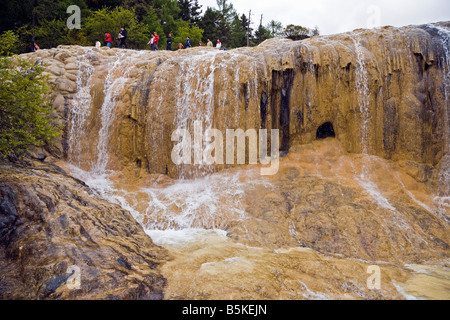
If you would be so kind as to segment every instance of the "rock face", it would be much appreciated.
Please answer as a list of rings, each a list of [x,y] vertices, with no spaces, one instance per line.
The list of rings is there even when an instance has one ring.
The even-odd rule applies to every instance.
[[[27,55],[30,59],[45,63],[54,89],[54,103],[61,117],[67,124],[67,133],[57,153],[85,169],[128,169],[137,176],[141,170],[151,173],[167,173],[174,178],[190,174],[173,164],[170,157],[173,146],[171,135],[176,128],[191,128],[194,120],[202,120],[205,128],[229,129],[276,128],[281,130],[281,149],[286,152],[293,145],[310,143],[316,139],[317,129],[325,123],[330,122],[337,138],[348,152],[371,154],[394,160],[407,160],[438,168],[448,150],[449,139],[448,102],[449,88],[448,23],[430,25],[355,31],[351,33],[319,37],[297,42],[283,39],[270,40],[255,48],[243,48],[226,52],[203,48],[174,52],[124,51],[102,48],[61,47]]]
[[[70,168],[102,196],[127,208],[158,244],[162,245],[175,257],[160,268],[168,283],[163,292],[168,299],[200,298],[229,299],[361,298],[366,299],[402,298],[406,282],[413,291],[425,283],[439,283],[428,297],[448,297],[449,215],[450,169],[449,136],[450,57],[449,22],[420,26],[388,27],[313,38],[298,42],[274,38],[257,47],[223,51],[207,48],[197,48],[172,52],[157,52],[65,46],[24,55],[36,63],[44,63],[52,85],[52,97],[58,118],[66,124],[63,139],[49,152]],[[162,298],[163,279],[157,265],[169,259],[164,250],[154,245],[127,212],[101,200],[83,184],[46,166],[36,167],[32,170],[9,167],[1,168],[1,274],[0,297],[77,298]],[[171,159],[173,130],[188,129],[193,136],[194,121],[200,121],[205,129],[279,129],[282,157],[278,175],[263,178],[255,168],[215,166],[176,166]],[[67,267],[78,264],[82,272],[82,289],[70,292],[64,285]],[[383,267],[383,289],[377,291],[367,288],[367,268],[374,264]],[[419,280],[415,270],[435,270]]]
[[[8,164],[0,164],[0,299],[162,299],[166,280],[158,270],[158,266],[168,258],[165,250],[154,245],[151,240],[130,214],[119,207],[101,200],[83,183],[70,177],[56,167],[36,162],[29,166],[12,166]],[[80,272],[80,288],[67,286],[71,279],[76,284],[76,278],[69,279],[75,269],[71,266],[76,266]]]

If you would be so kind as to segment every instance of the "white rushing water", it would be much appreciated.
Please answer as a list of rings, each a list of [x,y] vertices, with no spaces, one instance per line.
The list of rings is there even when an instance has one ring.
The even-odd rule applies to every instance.
[[[193,56],[186,57],[179,62],[180,72],[183,76],[178,78],[176,97],[176,116],[174,120],[174,127],[177,129],[186,129],[193,133],[193,124],[196,120],[203,125],[201,135],[208,130],[213,128],[214,114],[214,102],[215,94],[214,89],[216,65],[215,60],[220,51],[205,51]],[[201,164],[195,169],[195,176],[201,176],[212,171],[208,165],[203,164],[203,159],[201,159]],[[182,167],[181,179],[189,177],[185,171],[185,167]],[[201,148],[205,147],[202,142]],[[194,149],[194,153],[199,151]]]
[[[367,163],[363,165],[360,175],[355,176],[355,180],[358,181],[359,185],[364,188],[379,206],[392,211],[396,210],[382,193],[374,182],[370,178],[370,166],[371,158],[368,154],[368,144],[370,112],[370,108],[369,107],[371,94],[369,88],[369,80],[365,53],[364,52],[365,49],[361,42],[360,36],[356,35],[353,39],[355,49],[356,59],[355,77],[357,98],[358,107],[359,107],[361,135],[361,149],[367,160]]]
[[[77,85],[77,92],[75,96],[71,101],[71,107],[69,110],[69,137],[68,141],[69,147],[69,157],[71,162],[81,167],[82,141],[82,136],[85,129],[86,121],[90,115],[92,106],[92,97],[90,92],[92,87],[91,82],[94,72],[94,67],[91,61],[94,53],[92,48],[81,48],[82,53],[79,53],[77,57],[77,63],[78,69],[76,81]]]
[[[445,131],[444,129],[445,152],[438,178],[439,183],[437,195],[434,200],[435,207],[438,214],[444,217],[450,209],[450,133],[450,87],[450,30],[439,25],[431,24],[429,27],[436,29],[441,41],[443,50],[445,55],[440,62],[441,66],[444,70],[444,94],[446,106],[446,111],[444,114],[444,119]]]
[[[105,80],[104,89],[105,97],[101,109],[101,128],[99,132],[99,139],[97,147],[98,154],[97,156],[97,160],[92,169],[95,174],[100,175],[105,173],[108,165],[109,157],[109,148],[108,148],[110,133],[110,129],[113,123],[115,116],[115,109],[118,98],[122,95],[131,70],[130,63],[134,63],[139,56],[146,52],[133,52],[133,53],[125,59],[127,53],[123,52],[117,53],[115,59],[108,68],[108,73]]]
[[[362,40],[358,37],[353,39],[355,48],[356,58],[356,70],[355,68],[356,76],[356,83],[357,101],[358,103],[361,121],[360,125],[361,131],[361,145],[362,153],[367,154],[368,152],[368,127],[370,115],[370,111],[369,107],[370,101],[370,94],[368,82],[368,72],[366,66],[364,51],[364,48],[360,42]]]

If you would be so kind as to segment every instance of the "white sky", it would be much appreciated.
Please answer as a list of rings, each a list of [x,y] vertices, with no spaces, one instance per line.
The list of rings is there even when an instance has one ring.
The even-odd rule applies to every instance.
[[[450,0],[230,0],[240,16],[244,12],[247,16],[251,8],[252,12],[253,29],[259,25],[260,15],[264,15],[263,25],[272,19],[283,22],[284,27],[288,24],[294,24],[312,28],[317,25],[323,35],[350,31],[355,29],[389,25],[394,26],[403,26],[413,24],[421,24],[442,21],[450,21]],[[204,12],[208,6],[217,8],[216,0],[199,0]]]

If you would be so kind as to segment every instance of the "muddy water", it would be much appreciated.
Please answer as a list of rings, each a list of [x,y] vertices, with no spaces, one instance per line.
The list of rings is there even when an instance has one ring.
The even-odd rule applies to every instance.
[[[448,221],[450,210],[446,201],[433,194],[430,187],[414,178],[420,174],[410,164],[391,162],[374,156],[347,154],[336,140],[331,139],[294,148],[288,157],[282,159],[279,173],[272,177],[261,177],[258,166],[248,166],[226,170],[209,176],[193,180],[174,181],[163,175],[143,176],[139,179],[131,178],[124,173],[107,172],[96,176],[68,164],[61,164],[74,175],[84,181],[103,197],[129,210],[155,243],[168,249],[173,259],[161,268],[168,281],[164,296],[168,299],[448,299],[450,290],[450,265],[448,248],[442,243],[449,242]],[[368,267],[374,265],[381,268],[381,289],[368,289]]]

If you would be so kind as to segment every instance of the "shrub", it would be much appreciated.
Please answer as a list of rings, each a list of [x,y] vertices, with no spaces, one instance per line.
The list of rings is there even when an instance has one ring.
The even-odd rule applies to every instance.
[[[48,97],[48,88],[46,84],[46,79],[42,74],[42,67],[38,65],[34,65],[29,62],[17,57],[2,57],[0,60],[0,157],[4,158],[10,155],[18,156],[22,156],[30,146],[35,146],[39,147],[44,145],[60,134],[60,128],[52,123],[50,117],[51,109]]]

